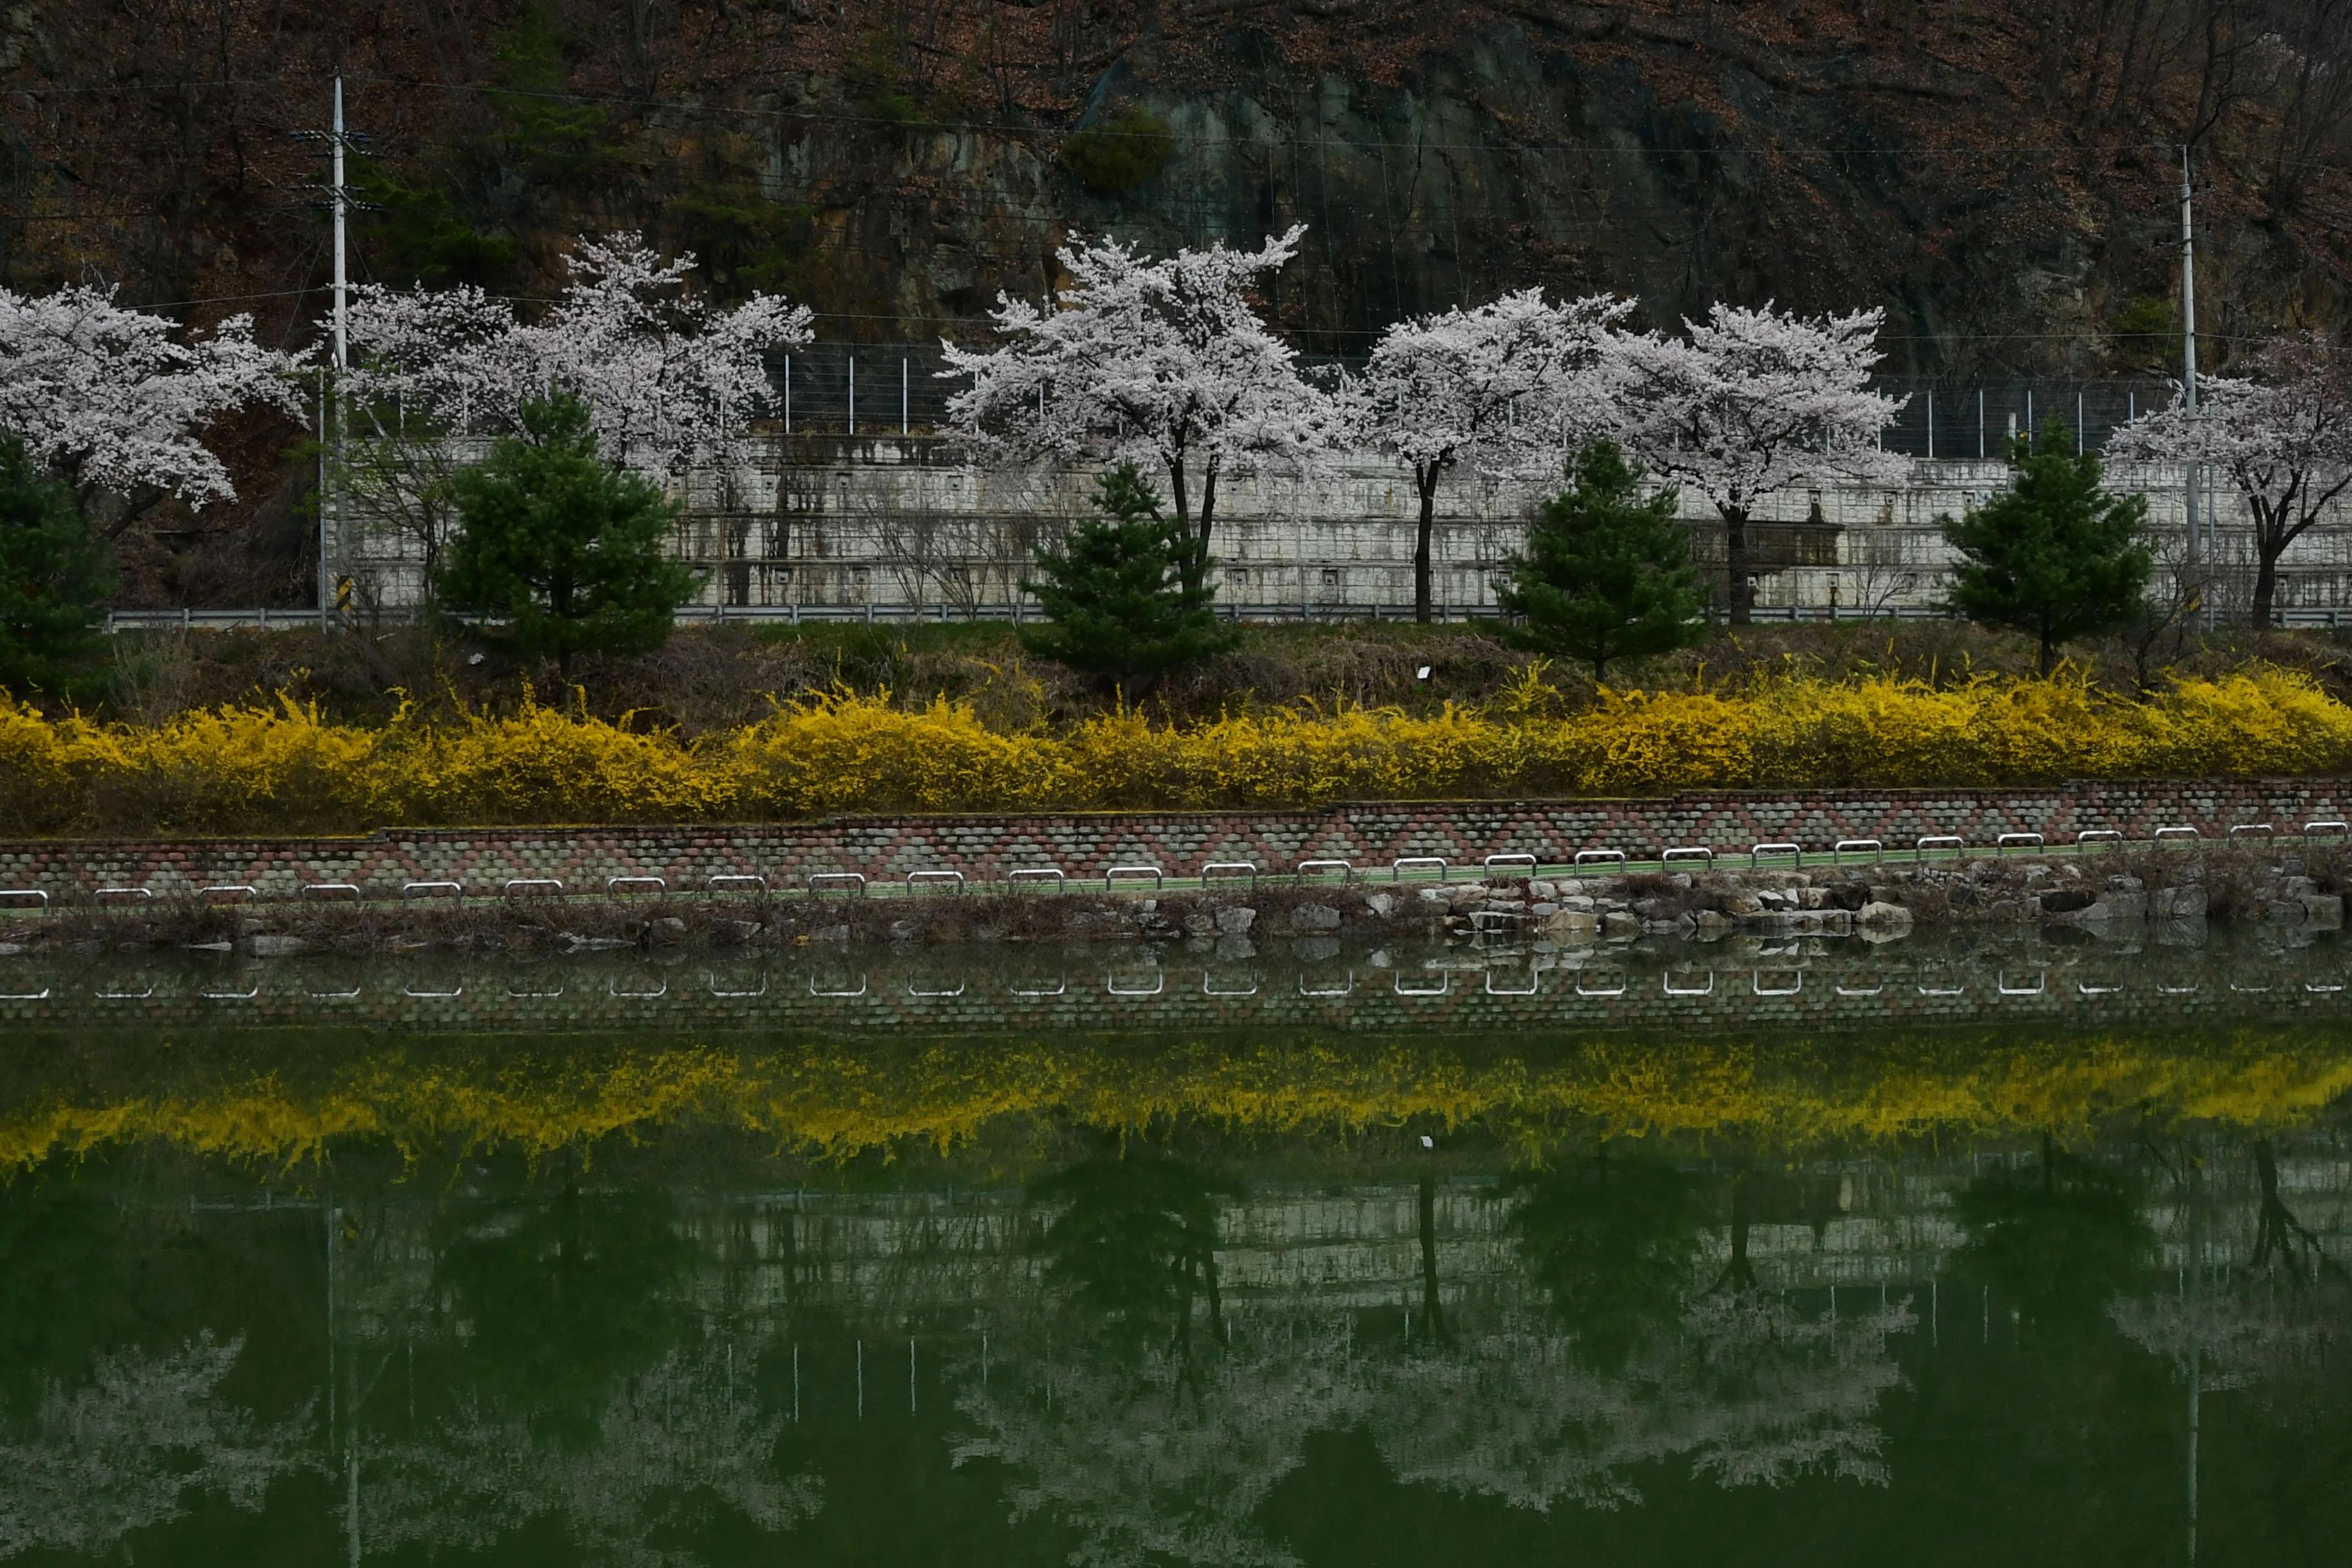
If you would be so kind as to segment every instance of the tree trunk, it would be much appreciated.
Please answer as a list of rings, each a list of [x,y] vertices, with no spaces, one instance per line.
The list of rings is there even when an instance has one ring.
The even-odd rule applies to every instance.
[[[1725,524],[1727,581],[1727,619],[1731,625],[1743,626],[1750,623],[1752,616],[1752,589],[1749,581],[1748,542],[1745,531],[1748,520],[1745,508],[1723,507],[1719,510]]]
[[[2258,560],[2252,592],[2252,626],[2257,631],[2266,630],[2273,625],[2278,562],[2284,552],[2284,543],[2276,541],[2270,530],[2261,530],[2256,535]]]
[[[1221,1286],[1215,1253],[1215,1240],[1213,1235],[1202,1248],[1200,1256],[1200,1269],[1207,1304],[1209,1325],[1213,1347],[1222,1347],[1224,1342]]]
[[[2050,676],[2054,667],[2056,647],[2052,631],[2046,625],[2041,629],[2038,661],[2038,672],[2044,679]]]
[[[1189,535],[1191,529],[1191,518],[1185,465],[1181,458],[1171,458],[1166,462],[1171,483],[1172,500],[1180,527]]]
[[[1748,1190],[1749,1166],[1744,1160],[1734,1166],[1731,1177],[1731,1222],[1729,1240],[1729,1259],[1715,1288],[1738,1293],[1756,1289],[1757,1280],[1748,1255],[1751,1219]]]
[[[1424,1170],[1419,1180],[1417,1208],[1423,1284],[1423,1309],[1432,1344],[1445,1345],[1447,1337],[1439,1289],[1439,1278],[1434,1226],[1434,1172]]]
[[[1417,469],[1416,477],[1420,505],[1414,563],[1415,619],[1424,624],[1431,622],[1433,607],[1432,557],[1434,495],[1439,471],[1437,465],[1432,464]]]
[[[1202,567],[1205,570],[1209,561],[1218,475],[1218,466],[1213,461],[1208,467],[1203,476],[1197,529]]]

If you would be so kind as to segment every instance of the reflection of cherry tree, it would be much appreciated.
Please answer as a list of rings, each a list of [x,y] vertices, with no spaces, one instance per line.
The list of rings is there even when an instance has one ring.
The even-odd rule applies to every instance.
[[[1370,1409],[1361,1363],[1349,1356],[1345,1324],[1236,1320],[1222,1354],[1204,1358],[1153,1347],[1137,1360],[1102,1344],[1094,1355],[1052,1362],[1044,1344],[1025,1346],[1016,1362],[996,1363],[986,1384],[967,1390],[960,1406],[978,1430],[956,1447],[955,1460],[992,1459],[1010,1466],[1019,1478],[1009,1489],[1016,1520],[1044,1510],[1083,1538],[1070,1561],[1094,1568],[1158,1560],[1223,1565],[1286,1565],[1295,1559],[1258,1532],[1252,1517],[1276,1483],[1300,1463],[1303,1439],[1314,1432],[1353,1425]]]
[[[1044,1510],[1084,1537],[1073,1563],[1104,1566],[1160,1559],[1213,1564],[1288,1564],[1291,1555],[1258,1533],[1252,1517],[1275,1484],[1298,1464],[1306,1438],[1317,1432],[1366,1426],[1400,1479],[1541,1510],[1561,1504],[1609,1508],[1641,1500],[1626,1472],[1640,1465],[1679,1460],[1723,1487],[1787,1484],[1810,1474],[1882,1485],[1886,1478],[1876,1405],[1901,1380],[1885,1342],[1916,1323],[1906,1303],[1837,1319],[1802,1314],[1774,1295],[1694,1294],[1673,1326],[1647,1338],[1614,1370],[1579,1360],[1574,1338],[1524,1321],[1457,1336],[1446,1350],[1387,1359],[1355,1352],[1345,1322],[1236,1321],[1223,1354],[1205,1361],[1154,1351],[1139,1365],[1115,1354],[1073,1357],[1066,1342],[1054,1363],[1034,1344],[961,1401],[978,1431],[957,1448],[957,1460],[993,1459],[1013,1467],[1015,1518]]]
[[[2031,1172],[1995,1169],[1973,1181],[1956,1199],[1955,1215],[1970,1237],[1956,1258],[1962,1270],[2012,1303],[2051,1349],[2062,1352],[2102,1336],[2110,1303],[2132,1291],[2143,1278],[2155,1243],[2129,1173],[2064,1152],[2045,1133],[2038,1163]]]
[[[406,1442],[369,1441],[362,1449],[360,1541],[372,1552],[416,1542],[436,1549],[486,1551],[538,1519],[553,1519],[589,1559],[617,1563],[656,1565],[694,1559],[655,1544],[656,1534],[675,1534],[683,1510],[714,1504],[763,1531],[781,1531],[815,1512],[821,1503],[820,1485],[813,1477],[779,1478],[770,1460],[783,1423],[761,1415],[748,1388],[733,1394],[721,1355],[673,1353],[646,1373],[627,1379],[614,1392],[586,1442],[560,1448],[534,1436],[527,1422],[469,1402],[451,1417]]]
[[[1560,1503],[1605,1508],[1641,1500],[1624,1470],[1643,1464],[1686,1458],[1694,1475],[1727,1486],[1783,1485],[1809,1473],[1883,1485],[1876,1402],[1901,1381],[1885,1340],[1916,1323],[1906,1303],[1853,1317],[1806,1316],[1778,1297],[1754,1292],[1710,1292],[1686,1298],[1678,1323],[1633,1346],[1621,1367],[1603,1371],[1579,1355],[1574,1337],[1528,1327],[1463,1338],[1450,1356],[1413,1358],[1383,1369],[1373,1431],[1399,1477],[1541,1510]]]
[[[179,1518],[184,1497],[192,1491],[222,1495],[239,1509],[257,1510],[271,1481],[302,1464],[296,1448],[303,1418],[264,1429],[247,1412],[222,1406],[213,1395],[239,1356],[243,1340],[217,1341],[205,1332],[175,1353],[155,1356],[131,1351],[101,1358],[89,1386],[49,1385],[27,1427],[0,1445],[0,1559],[35,1549],[112,1555],[129,1532]]]
[[[2120,1298],[2109,1307],[2110,1317],[2129,1339],[2196,1377],[2203,1390],[2266,1387],[2278,1395],[2309,1392],[2319,1371],[2341,1366],[2346,1350],[2352,1347],[2352,1281],[2342,1264],[2325,1258],[2316,1234],[2293,1213],[2282,1194],[2274,1146],[2265,1138],[2252,1147],[2259,1194],[2248,1261],[2217,1279],[2140,1299]]]
[[[994,1459],[1013,1468],[1015,1517],[1047,1510],[1083,1537],[1074,1563],[1111,1565],[1159,1559],[1216,1564],[1288,1564],[1291,1555],[1259,1534],[1252,1517],[1316,1432],[1366,1426],[1400,1478],[1537,1510],[1637,1502],[1631,1468],[1677,1459],[1722,1486],[1783,1485],[1807,1474],[1883,1484],[1877,1401],[1901,1380],[1885,1342],[1916,1323],[1906,1302],[1845,1318],[1803,1315],[1782,1298],[1748,1288],[1704,1289],[1696,1269],[1706,1215],[1692,1177],[1657,1161],[1596,1158],[1550,1173],[1518,1173],[1499,1188],[1515,1206],[1506,1227],[1543,1306],[1491,1305],[1482,1319],[1417,1338],[1403,1356],[1360,1354],[1349,1320],[1234,1318],[1203,1354],[1186,1333],[1196,1279],[1215,1279],[1218,1185],[1168,1160],[1104,1161],[1072,1168],[1034,1190],[1066,1205],[1044,1238],[1050,1277],[1067,1288],[1064,1339],[1027,1343],[961,1402],[978,1431],[957,1449],[958,1460]],[[1427,1179],[1421,1184],[1425,1276],[1436,1279]]]

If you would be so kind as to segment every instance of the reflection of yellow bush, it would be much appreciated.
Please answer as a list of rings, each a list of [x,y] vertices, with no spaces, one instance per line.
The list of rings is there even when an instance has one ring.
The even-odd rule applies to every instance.
[[[2352,770],[2352,710],[2299,675],[2261,668],[2211,680],[2183,680],[2150,703],[2118,700],[2073,679],[1932,687],[1916,681],[1770,679],[1732,691],[1606,693],[1586,711],[1560,714],[1531,675],[1491,710],[1277,708],[1176,729],[1129,711],[1093,718],[1062,733],[992,731],[966,704],[901,708],[889,696],[836,693],[782,706],[758,725],[690,739],[530,703],[515,713],[426,723],[411,709],[380,731],[338,726],[292,701],[189,714],[155,728],[46,719],[0,698],[0,831],[126,828],[146,832],[515,822],[738,820],[853,811],[1320,805],[1336,800],[1653,794],[1694,788],[2023,784],[2071,777],[2313,775]]]
[[[814,1044],[744,1052],[698,1045],[637,1049],[571,1041],[541,1056],[516,1041],[369,1046],[346,1058],[304,1036],[281,1070],[240,1070],[226,1080],[108,1095],[43,1091],[16,1074],[15,1106],[0,1109],[0,1171],[33,1167],[51,1156],[152,1142],[210,1157],[284,1164],[318,1158],[346,1139],[389,1142],[409,1157],[507,1150],[530,1155],[695,1124],[753,1135],[811,1156],[838,1160],[919,1146],[948,1151],[992,1132],[1069,1122],[1124,1132],[1185,1122],[1253,1132],[1354,1132],[1416,1119],[1479,1130],[1530,1151],[1573,1129],[1725,1141],[1793,1153],[1918,1137],[2085,1132],[2117,1117],[2208,1121],[2254,1131],[2305,1124],[2352,1088],[2352,1046],[2252,1034],[2180,1042],[2072,1037],[2027,1044],[1966,1035],[1885,1040],[1653,1045],[1624,1039],[1521,1046],[1208,1041],[1137,1046],[1089,1040]],[[202,1072],[184,1049],[174,1070]]]

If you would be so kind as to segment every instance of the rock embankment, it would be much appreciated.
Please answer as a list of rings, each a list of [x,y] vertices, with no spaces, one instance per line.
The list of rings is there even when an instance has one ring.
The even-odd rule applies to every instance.
[[[1193,890],[861,898],[665,899],[636,903],[586,899],[425,905],[206,906],[193,900],[21,917],[0,924],[0,955],[43,951],[198,947],[273,958],[319,951],[396,952],[423,948],[579,950],[677,945],[763,949],[854,942],[944,942],[1137,941],[1238,959],[1273,943],[1307,951],[1350,937],[1505,942],[1561,949],[1663,935],[1703,942],[1734,933],[1894,939],[1916,928],[1981,924],[2070,927],[2120,935],[2150,923],[2216,921],[2325,930],[2342,925],[2344,851],[2311,844],[2293,854],[2215,847],[2200,850],[1964,859],[1917,864],[1625,872],[1430,883],[1362,881],[1302,886],[1282,881]]]
[[[1701,940],[1738,931],[1784,934],[1896,937],[1922,924],[2055,925],[2119,932],[2152,921],[2247,920],[2331,929],[2341,926],[2345,910],[2333,855],[2316,866],[2299,854],[2267,858],[2219,850],[2208,855],[1975,859],[1903,866],[1861,865],[1810,870],[1756,869],[1608,875],[1565,879],[1517,879],[1414,889],[1413,899],[1443,918],[1452,935],[1510,932],[1560,946],[1644,935],[1675,935]]]

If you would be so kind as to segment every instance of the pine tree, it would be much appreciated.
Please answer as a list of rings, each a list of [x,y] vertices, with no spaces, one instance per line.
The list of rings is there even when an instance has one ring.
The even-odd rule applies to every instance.
[[[1221,652],[1231,640],[1216,625],[1204,548],[1181,521],[1163,517],[1159,496],[1134,463],[1129,463],[1098,477],[1092,503],[1102,517],[1076,525],[1058,549],[1040,546],[1035,558],[1040,580],[1022,583],[1041,602],[1049,624],[1022,637],[1028,651],[1082,671],[1124,682],[1150,681],[1170,669]]]
[[[1609,660],[1662,652],[1691,643],[1699,635],[1706,596],[1688,559],[1687,534],[1676,518],[1680,492],[1671,486],[1644,500],[1640,493],[1645,471],[1627,461],[1614,443],[1601,439],[1585,446],[1570,465],[1570,489],[1546,501],[1528,531],[1526,552],[1508,558],[1510,576],[1496,585],[1504,609],[1526,619],[1518,640],[1571,655],[1592,665],[1596,681],[1603,680]]]
[[[675,508],[659,488],[638,474],[615,469],[601,458],[588,405],[568,394],[558,393],[523,405],[524,437],[500,438],[482,464],[455,475],[449,484],[461,525],[439,574],[439,594],[450,607],[503,620],[506,635],[527,658],[555,658],[566,679],[573,656],[585,649],[619,653],[648,652],[667,639],[676,608],[694,593],[697,578],[665,547]]]
[[[76,684],[70,667],[97,649],[103,637],[95,628],[100,605],[112,584],[111,563],[102,542],[95,538],[67,484],[40,473],[22,440],[11,437],[0,441],[0,689],[16,694],[73,695]]]
[[[1976,622],[2018,628],[2039,637],[2039,671],[2050,674],[2059,644],[2124,626],[2140,615],[2155,554],[2146,533],[2146,498],[2116,496],[2102,489],[2102,462],[2095,453],[2071,454],[2073,437],[2054,420],[2032,437],[2020,437],[2011,444],[2011,486],[1981,507],[1969,507],[1960,520],[1938,518],[1947,541],[1959,555],[1944,607]]]

